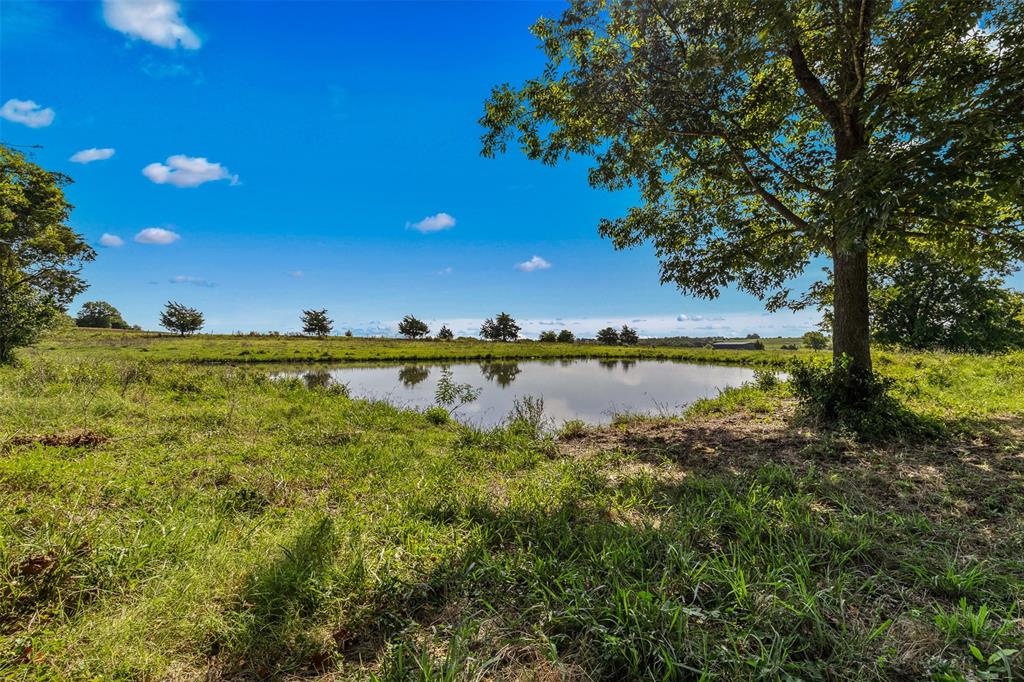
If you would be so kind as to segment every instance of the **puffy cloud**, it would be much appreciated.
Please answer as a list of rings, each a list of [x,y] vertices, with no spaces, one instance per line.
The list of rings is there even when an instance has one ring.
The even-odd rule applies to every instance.
[[[183,275],[179,275],[168,280],[173,284],[190,284],[203,287],[211,287],[216,286],[214,282],[201,278]]]
[[[298,279],[304,277],[304,272],[301,270],[294,270],[289,273],[289,275],[293,278]]]
[[[238,176],[230,174],[227,168],[218,163],[212,163],[202,157],[191,157],[184,155],[175,155],[168,157],[166,164],[157,162],[147,165],[142,171],[143,175],[156,184],[170,184],[180,188],[196,187],[207,182],[228,179],[233,185],[238,183]]]
[[[151,227],[142,230],[134,236],[134,240],[139,243],[147,244],[166,245],[170,244],[180,239],[180,235],[172,231],[163,228]]]
[[[535,255],[530,259],[520,263],[515,266],[515,268],[523,272],[532,272],[536,270],[541,270],[548,269],[552,267],[551,263],[541,257]]]
[[[124,245],[124,240],[120,237],[116,235],[108,233],[103,233],[99,240],[99,245],[106,247],[119,247]]]
[[[180,12],[180,4],[174,0],[104,0],[103,7],[104,18],[108,26],[133,38],[141,39],[161,47],[173,49],[179,45],[187,49],[199,49],[201,42],[197,35],[185,24]]]
[[[445,275],[443,276],[449,275],[453,273],[453,268],[450,266],[446,266],[448,267],[443,268],[436,273],[439,275]]]
[[[429,216],[415,223],[407,222],[405,228],[415,230],[425,234],[441,231],[452,228],[456,225],[456,219],[448,213],[442,212],[435,215]]]
[[[13,122],[22,124],[32,128],[36,128],[49,126],[54,121],[55,113],[52,108],[45,108],[31,100],[9,99],[0,109],[0,117]]]
[[[86,164],[95,161],[109,159],[115,154],[115,149],[111,148],[89,148],[77,152],[71,156],[69,160],[77,163]]]

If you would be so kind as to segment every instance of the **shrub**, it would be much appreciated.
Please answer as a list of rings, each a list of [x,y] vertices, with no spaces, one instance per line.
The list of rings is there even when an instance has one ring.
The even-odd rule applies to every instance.
[[[425,410],[424,415],[429,422],[438,426],[446,424],[450,421],[450,416],[448,412],[445,408],[438,406],[432,406]]]
[[[828,338],[821,331],[808,331],[802,337],[803,345],[813,350],[821,350],[827,348],[829,344]]]
[[[754,374],[754,385],[759,389],[767,391],[776,388],[780,383],[775,372],[767,369],[755,369]]]
[[[934,424],[926,425],[900,404],[890,393],[895,381],[852,364],[851,359],[844,354],[838,362],[824,361],[792,362],[789,367],[790,381],[793,392],[805,413],[827,427],[847,429],[866,440],[892,436],[899,433],[920,435],[928,431],[935,432]]]
[[[552,343],[557,342],[558,338],[554,331],[548,330],[540,333],[538,341],[546,343]]]

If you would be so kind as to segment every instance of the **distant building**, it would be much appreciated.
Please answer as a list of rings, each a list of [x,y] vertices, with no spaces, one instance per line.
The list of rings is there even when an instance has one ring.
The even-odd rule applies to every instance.
[[[751,341],[747,342],[717,342],[712,344],[713,349],[732,350],[759,350],[764,348],[756,341]]]

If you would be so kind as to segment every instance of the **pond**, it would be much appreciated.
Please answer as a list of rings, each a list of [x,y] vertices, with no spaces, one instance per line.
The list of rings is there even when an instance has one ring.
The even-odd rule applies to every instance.
[[[667,360],[614,360],[575,359],[555,360],[454,362],[442,364],[419,363],[348,365],[276,372],[274,378],[302,378],[310,386],[334,382],[346,384],[352,397],[384,400],[396,406],[420,409],[433,405],[435,389],[445,367],[451,370],[453,381],[481,389],[478,399],[458,409],[455,415],[460,421],[484,427],[496,426],[509,414],[516,399],[526,396],[543,398],[544,416],[558,425],[567,420],[578,419],[590,423],[609,423],[616,413],[664,415],[677,414],[688,404],[700,398],[715,396],[722,389],[752,380],[754,371],[750,368],[687,363]]]

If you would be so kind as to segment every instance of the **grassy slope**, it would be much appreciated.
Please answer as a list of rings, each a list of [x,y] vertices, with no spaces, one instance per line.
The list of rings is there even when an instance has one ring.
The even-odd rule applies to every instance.
[[[556,441],[521,426],[482,433],[429,422],[421,415],[285,382],[268,382],[260,369],[136,362],[104,350],[42,351],[20,368],[0,369],[0,676],[137,678],[265,677],[301,674],[398,679],[452,676],[515,678],[686,677],[705,670],[723,679],[771,678],[896,679],[1022,672],[1022,656],[997,652],[1021,647],[1024,586],[1024,357],[880,356],[882,369],[905,380],[901,393],[915,411],[956,424],[946,442],[868,447],[792,422],[785,388],[746,388],[703,403],[681,420],[627,423]]]

